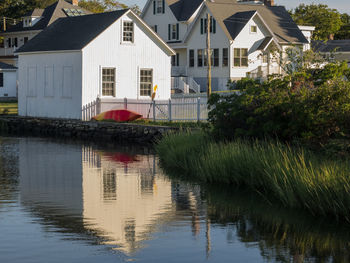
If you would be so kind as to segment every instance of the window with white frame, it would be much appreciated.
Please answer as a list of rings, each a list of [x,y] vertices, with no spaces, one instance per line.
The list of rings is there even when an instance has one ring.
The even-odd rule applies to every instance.
[[[234,66],[237,67],[248,67],[248,49],[246,48],[234,48]]]
[[[227,67],[228,65],[228,48],[223,48],[222,59],[222,65],[223,67]]]
[[[253,34],[257,33],[257,26],[255,25],[251,25],[250,28],[250,33],[254,33]]]
[[[178,29],[177,24],[172,24],[171,27],[171,38],[172,40],[176,40],[177,38],[177,27]]]
[[[156,0],[156,13],[158,14],[163,13],[163,0]]]
[[[4,85],[4,73],[0,73],[0,87],[1,89]]]
[[[103,68],[102,71],[102,96],[115,96],[115,68]]]
[[[128,42],[133,43],[134,39],[134,23],[131,21],[124,21],[123,24],[123,42]]]
[[[151,69],[141,69],[140,72],[140,96],[147,96],[151,97],[152,95],[153,76],[153,70]]]

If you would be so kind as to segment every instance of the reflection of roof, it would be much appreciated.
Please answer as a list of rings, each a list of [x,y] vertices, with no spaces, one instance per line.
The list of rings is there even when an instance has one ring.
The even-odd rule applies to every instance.
[[[329,40],[326,42],[318,40],[319,41],[312,41],[312,47],[315,51],[322,52],[350,52],[350,39],[346,39],[348,40]]]
[[[26,31],[43,30],[59,18],[66,17],[68,15],[64,12],[63,8],[70,9],[78,9],[82,10],[87,14],[91,14],[91,12],[81,8],[82,7],[76,6],[75,6],[63,0],[58,0],[58,1],[44,9],[35,9],[26,16],[36,16],[43,17],[34,25],[30,27],[24,27],[22,22],[20,22],[13,26],[11,26],[4,32],[17,32]]]
[[[80,50],[86,46],[91,41],[113,23],[119,19],[124,14],[128,11],[127,9],[117,11],[97,14],[71,17],[61,18],[56,21],[50,26],[36,36],[23,46],[17,50],[17,53],[45,51],[72,50]]]
[[[166,1],[174,15],[178,21],[187,21],[194,13],[199,7],[203,1],[204,0],[166,0]]]
[[[18,69],[14,66],[6,63],[0,62],[0,70],[15,70]]]
[[[283,6],[274,6],[270,7],[263,5],[257,5],[233,3],[229,3],[222,0],[220,0],[213,2],[205,2],[210,11],[227,35],[231,35],[231,29],[234,36],[236,29],[227,26],[230,22],[241,27],[247,24],[253,12],[257,11],[267,25],[275,35],[279,43],[309,43],[287,11]]]

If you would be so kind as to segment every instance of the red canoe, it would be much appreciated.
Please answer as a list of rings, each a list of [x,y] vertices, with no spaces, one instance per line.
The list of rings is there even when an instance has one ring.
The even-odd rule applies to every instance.
[[[124,109],[121,109],[117,110],[112,110],[104,112],[92,118],[94,120],[100,121],[109,120],[113,120],[117,122],[123,122],[132,121],[138,119],[142,117],[142,115],[132,111]]]

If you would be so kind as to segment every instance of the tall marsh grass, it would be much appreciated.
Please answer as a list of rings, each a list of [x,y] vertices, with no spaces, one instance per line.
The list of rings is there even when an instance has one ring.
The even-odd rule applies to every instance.
[[[277,142],[236,140],[232,142],[224,143],[213,142],[204,133],[187,133],[183,134],[172,134],[164,137],[157,146],[157,151],[160,157],[162,165],[167,172],[211,183],[222,183],[246,186],[259,193],[262,197],[271,202],[279,201],[284,206],[292,208],[305,208],[313,214],[322,215],[331,215],[343,218],[350,222],[350,171],[349,162],[342,160],[330,160],[300,149],[295,149]]]

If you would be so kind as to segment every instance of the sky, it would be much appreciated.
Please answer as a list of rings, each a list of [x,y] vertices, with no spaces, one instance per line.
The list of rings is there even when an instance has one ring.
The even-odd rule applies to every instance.
[[[297,7],[297,6],[302,3],[307,4],[317,3],[315,4],[326,4],[331,8],[335,8],[336,10],[337,8],[340,13],[349,13],[350,15],[350,0],[331,0],[333,1],[325,0],[275,0],[276,4],[286,6],[287,9],[291,9]],[[136,4],[140,6],[141,10],[146,2],[146,0],[121,0],[121,2],[126,3],[124,4],[131,5]]]

